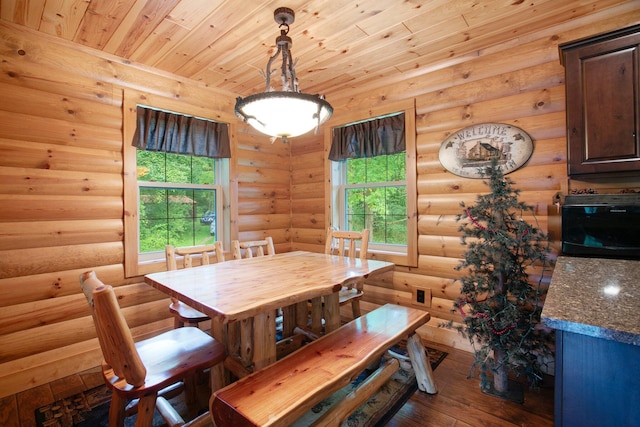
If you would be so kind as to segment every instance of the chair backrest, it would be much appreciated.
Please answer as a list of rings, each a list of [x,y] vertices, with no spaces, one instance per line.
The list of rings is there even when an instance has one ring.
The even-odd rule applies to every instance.
[[[175,247],[172,245],[167,245],[165,249],[166,257],[167,270],[178,270],[178,265],[177,260],[178,256],[183,256],[183,268],[189,268],[193,266],[193,256],[195,255],[200,256],[202,265],[206,265],[210,264],[210,257],[215,254],[216,262],[221,262],[225,261],[223,246],[221,241],[217,241],[211,245],[204,245],[184,247]]]
[[[272,237],[268,236],[263,240],[249,241],[241,242],[237,240],[233,240],[232,243],[233,259],[250,258],[257,256],[271,255],[275,254],[275,251]]]
[[[347,256],[352,259],[356,259],[356,242],[360,241],[359,254],[359,258],[363,260],[367,258],[369,238],[369,230],[365,228],[362,232],[344,231],[339,231],[328,228],[325,246],[325,253],[333,255]]]
[[[127,383],[135,387],[144,385],[146,376],[146,369],[135,346],[131,332],[121,311],[113,288],[99,280],[94,271],[87,271],[80,276],[80,284],[90,306],[99,342],[105,361],[113,370],[118,377],[125,379]]]

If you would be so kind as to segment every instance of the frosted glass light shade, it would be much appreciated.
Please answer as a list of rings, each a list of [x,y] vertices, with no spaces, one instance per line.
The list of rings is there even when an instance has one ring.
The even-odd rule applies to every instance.
[[[329,103],[317,95],[311,95],[297,92],[283,91],[272,91],[251,95],[245,98],[237,97],[235,112],[237,116],[260,132],[273,137],[279,137],[286,141],[290,137],[298,136],[306,133],[321,125],[331,117],[333,109]]]

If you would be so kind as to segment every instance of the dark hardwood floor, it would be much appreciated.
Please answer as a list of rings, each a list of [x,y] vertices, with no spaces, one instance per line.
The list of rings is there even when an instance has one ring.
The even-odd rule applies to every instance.
[[[553,426],[553,377],[546,378],[548,383],[538,392],[527,390],[525,385],[525,400],[523,404],[514,403],[484,394],[480,391],[478,378],[467,379],[467,375],[473,359],[472,355],[463,351],[429,343],[429,346],[440,349],[449,353],[434,372],[438,393],[431,395],[417,391],[386,426],[391,427],[497,426],[533,426],[538,427]],[[76,375],[8,397],[0,399],[0,425],[4,427],[35,427],[34,409],[52,402],[99,385],[102,381],[99,370],[95,369]]]
[[[554,393],[552,376],[545,377],[545,383],[539,391],[530,391],[524,383],[524,404],[519,404],[484,394],[480,389],[478,378],[466,378],[473,360],[473,355],[467,352],[429,343],[432,347],[443,350],[449,353],[433,373],[438,389],[438,394],[432,395],[417,391],[386,426],[397,427],[493,426],[533,426],[538,427],[553,426],[553,407]]]

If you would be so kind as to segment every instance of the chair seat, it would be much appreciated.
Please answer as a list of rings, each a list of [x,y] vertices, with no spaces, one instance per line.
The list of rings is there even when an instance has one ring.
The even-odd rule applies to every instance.
[[[183,323],[196,323],[203,322],[209,320],[209,317],[205,314],[179,301],[171,303],[169,307],[170,312],[175,316],[179,317]]]
[[[222,362],[226,356],[224,345],[215,340],[211,336],[197,328],[177,328],[139,342],[135,346],[147,370],[144,385],[136,388],[117,376],[109,366],[103,363],[103,375],[108,384],[113,388],[125,393],[129,399],[147,395],[151,392],[156,392],[170,385],[175,383],[177,373],[182,377],[187,376]]]
[[[364,292],[359,290],[355,288],[351,288],[343,287],[339,292],[339,305],[343,305],[356,299],[363,298]]]

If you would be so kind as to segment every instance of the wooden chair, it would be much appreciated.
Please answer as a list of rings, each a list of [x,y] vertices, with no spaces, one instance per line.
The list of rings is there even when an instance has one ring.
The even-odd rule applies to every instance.
[[[193,265],[193,260],[194,256],[199,256],[201,260],[201,265],[206,265],[210,264],[211,256],[215,256],[217,262],[221,262],[225,261],[223,246],[221,242],[217,241],[212,245],[207,245],[184,247],[177,248],[172,245],[167,245],[165,249],[167,270],[178,270],[177,256],[182,256],[182,268],[191,268]],[[197,327],[199,323],[209,320],[207,315],[181,302],[172,297],[169,309],[174,318],[174,324],[176,328],[187,326],[193,326]]]
[[[365,228],[362,232],[344,231],[339,231],[328,228],[325,246],[325,253],[328,254],[348,257],[351,259],[356,259],[356,251],[360,260],[366,260],[368,251],[369,230]],[[359,302],[364,294],[363,290],[364,280],[360,278],[349,283],[345,283],[339,294],[339,304],[342,306],[351,303],[353,315],[354,319],[361,316],[360,306]],[[356,248],[356,242],[360,242],[359,252]]]
[[[191,415],[197,415],[195,375],[205,369],[211,368],[211,375],[221,375],[226,354],[224,346],[206,333],[196,328],[181,328],[168,331],[157,336],[134,343],[131,332],[121,311],[113,288],[101,282],[92,270],[80,275],[80,284],[90,306],[100,346],[103,354],[102,373],[104,380],[113,393],[109,414],[109,426],[124,426],[127,401],[138,399],[136,427],[151,426],[156,407],[169,426],[184,425],[182,418],[166,399],[158,394],[163,390],[180,383],[184,386],[186,401],[190,408]],[[196,419],[204,421],[210,418],[208,413]],[[200,425],[194,421],[188,425]]]
[[[232,240],[232,247],[233,259],[250,258],[257,256],[271,255],[275,254],[274,244],[272,238],[269,236],[262,240],[250,241],[241,242],[237,240]]]

